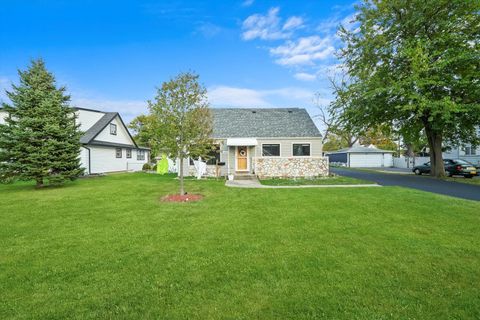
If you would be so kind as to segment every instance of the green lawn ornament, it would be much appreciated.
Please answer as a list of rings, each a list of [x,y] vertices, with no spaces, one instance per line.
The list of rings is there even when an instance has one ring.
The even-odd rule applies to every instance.
[[[168,168],[169,168],[167,156],[164,154],[162,154],[162,157],[160,161],[158,161],[157,166],[157,173],[162,175],[168,173]]]

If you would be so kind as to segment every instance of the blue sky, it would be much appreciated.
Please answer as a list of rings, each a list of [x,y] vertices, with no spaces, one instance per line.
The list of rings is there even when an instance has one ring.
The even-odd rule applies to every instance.
[[[17,69],[24,69],[32,58],[42,57],[61,85],[66,85],[76,106],[120,112],[127,121],[146,110],[145,101],[154,97],[156,87],[181,71],[193,70],[200,74],[201,80],[208,90],[211,106],[278,107],[306,107],[313,116],[316,112],[312,102],[314,93],[319,92],[323,103],[328,103],[331,93],[327,77],[338,63],[333,53],[342,45],[335,35],[336,27],[341,23],[349,27],[353,11],[352,1],[262,1],[258,0],[218,1],[91,1],[55,0],[45,1],[3,1],[0,13],[0,99],[6,100],[3,91],[18,81]]]

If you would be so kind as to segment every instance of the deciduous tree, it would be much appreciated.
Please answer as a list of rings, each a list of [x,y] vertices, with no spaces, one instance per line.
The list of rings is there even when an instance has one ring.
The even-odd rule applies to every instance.
[[[438,177],[445,175],[442,156],[442,144],[446,141],[478,142],[475,128],[480,122],[480,1],[450,0],[365,0],[357,9],[355,22],[358,26],[353,32],[341,27],[340,36],[346,44],[340,55],[349,76],[349,82],[347,88],[338,92],[338,99],[349,100],[348,107],[344,110],[343,119],[352,126],[363,129],[384,125],[394,126],[405,133],[422,127],[429,144],[432,167],[431,174]]]
[[[212,147],[212,141],[210,138],[212,130],[212,118],[207,97],[207,92],[204,86],[199,83],[199,76],[194,73],[187,72],[181,73],[169,81],[163,83],[161,87],[157,90],[157,94],[154,100],[148,102],[151,120],[150,129],[153,134],[151,141],[153,146],[158,146],[170,155],[179,159],[180,195],[185,194],[184,187],[184,179],[183,165],[184,161],[189,155],[204,156],[208,154]]]

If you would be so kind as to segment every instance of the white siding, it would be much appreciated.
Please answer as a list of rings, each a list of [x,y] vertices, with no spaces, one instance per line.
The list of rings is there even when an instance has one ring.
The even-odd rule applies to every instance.
[[[88,130],[106,114],[102,112],[101,112],[82,110],[80,109],[76,111],[77,119],[77,121],[80,125],[80,130],[84,132]]]
[[[358,153],[352,153],[348,155],[350,159],[349,164],[350,167],[390,167],[393,165],[393,161],[392,154],[388,153],[383,154],[379,153],[366,153],[362,154]]]
[[[148,162],[149,156],[147,150],[145,153],[145,160],[137,160],[137,154],[138,150],[134,149],[132,151],[132,158],[127,160],[126,155],[126,148],[122,148],[122,158],[116,158],[116,148],[112,147],[88,146],[92,152],[90,152],[91,172],[92,174],[99,173],[103,173],[125,171],[138,171],[142,169],[143,164]]]
[[[133,141],[130,137],[126,129],[123,125],[118,116],[113,119],[111,123],[115,124],[117,127],[117,134],[115,135],[110,134],[110,123],[96,136],[94,140],[99,141],[103,141],[123,144],[134,145]]]
[[[3,120],[7,117],[7,113],[4,111],[0,110],[0,124],[4,124],[5,122],[5,120]]]
[[[384,167],[392,167],[393,165],[393,154],[389,153],[385,153],[387,154],[384,154],[384,163],[383,161]]]
[[[89,150],[84,147],[81,147],[80,158],[81,167],[84,168],[85,168],[84,174],[87,175],[89,174]]]

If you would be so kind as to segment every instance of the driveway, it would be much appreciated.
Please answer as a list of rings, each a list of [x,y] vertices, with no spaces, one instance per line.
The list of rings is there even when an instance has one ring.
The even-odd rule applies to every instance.
[[[418,176],[407,174],[399,174],[382,172],[354,170],[355,169],[331,168],[332,173],[354,178],[372,181],[384,186],[398,186],[416,189],[429,192],[466,199],[480,201],[480,185],[474,185],[449,181],[440,180],[424,176]]]

